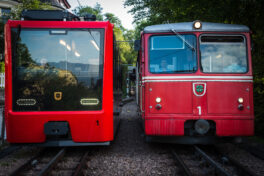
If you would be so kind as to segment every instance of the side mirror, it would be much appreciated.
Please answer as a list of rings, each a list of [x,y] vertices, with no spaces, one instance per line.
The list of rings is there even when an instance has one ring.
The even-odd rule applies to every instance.
[[[141,47],[141,45],[140,47],[141,41],[139,40],[135,40],[134,45],[134,49],[135,51],[139,51]]]

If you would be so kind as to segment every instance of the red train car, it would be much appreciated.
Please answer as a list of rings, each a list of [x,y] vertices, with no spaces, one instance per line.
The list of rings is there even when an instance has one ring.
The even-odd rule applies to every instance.
[[[241,139],[240,136],[251,136],[254,132],[253,89],[250,30],[247,26],[230,24],[210,23],[197,21],[190,22],[156,25],[146,27],[142,33],[141,37],[137,67],[138,71],[137,77],[138,83],[138,95],[137,99],[143,121],[146,138],[149,141],[184,143],[208,143],[231,137],[231,139]]]
[[[114,82],[113,75],[117,75],[118,57],[116,57],[117,51],[114,46],[113,26],[110,22],[87,21],[78,21],[79,18],[67,12],[59,11],[25,11],[22,15],[23,20],[19,21],[8,21],[5,27],[5,65],[6,69],[5,108],[5,115],[7,135],[7,141],[13,144],[27,144],[31,143],[48,146],[66,146],[99,145],[108,145],[113,140],[114,132],[118,119],[114,118],[114,114],[118,109],[118,98],[114,98],[114,92],[118,91],[119,84]],[[83,19],[90,20],[96,16],[88,16]]]

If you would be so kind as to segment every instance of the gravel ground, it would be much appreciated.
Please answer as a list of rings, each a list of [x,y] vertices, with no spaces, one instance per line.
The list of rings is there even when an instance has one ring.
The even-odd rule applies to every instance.
[[[23,164],[33,156],[37,154],[41,149],[42,148],[30,147],[23,147],[23,148],[16,151],[10,155],[9,155],[5,157],[0,160],[0,176],[4,176],[8,175],[17,168],[21,165]]]
[[[246,151],[239,148],[232,144],[220,144],[222,145],[217,145],[217,146],[221,151],[229,156],[229,157],[234,159],[253,172],[260,176],[263,176],[264,174],[264,161],[252,155]]]
[[[88,168],[84,171],[86,175],[140,175],[173,175],[176,169],[174,161],[172,157],[169,149],[169,145],[163,144],[151,144],[144,142],[144,133],[141,124],[140,117],[137,116],[137,108],[135,102],[130,102],[124,106],[120,115],[121,119],[121,122],[119,130],[114,142],[112,143],[110,147],[103,147],[93,153],[90,157],[87,163]]]
[[[55,166],[50,174],[52,176],[71,176],[75,173],[74,172],[76,169],[82,158],[85,154],[87,150],[90,150],[90,148],[82,147],[76,147],[74,148],[68,148],[65,153],[63,158],[58,162],[56,166]]]

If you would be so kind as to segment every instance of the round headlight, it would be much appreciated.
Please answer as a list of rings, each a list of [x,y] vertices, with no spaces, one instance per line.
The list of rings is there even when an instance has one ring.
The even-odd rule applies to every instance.
[[[238,102],[241,103],[245,102],[244,101],[243,98],[239,97],[241,98],[238,98]]]
[[[200,29],[202,27],[202,23],[200,21],[196,21],[193,23],[193,27],[196,29]]]
[[[161,102],[161,98],[159,97],[156,98],[156,103],[160,103]]]

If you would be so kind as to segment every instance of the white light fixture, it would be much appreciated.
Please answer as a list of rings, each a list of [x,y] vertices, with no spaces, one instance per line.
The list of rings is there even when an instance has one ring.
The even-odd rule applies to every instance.
[[[75,52],[75,56],[80,57],[80,54],[77,52]]]
[[[161,102],[161,98],[159,97],[156,98],[156,103],[160,103]]]
[[[70,51],[71,51],[71,47],[68,45],[65,47]]]
[[[90,41],[93,45],[98,51],[100,50],[95,41],[94,40],[90,40]]]
[[[60,35],[58,34],[63,35],[67,34],[67,31],[65,30],[51,30],[50,33],[56,35]]]
[[[243,98],[239,97],[241,98],[238,98],[238,102],[241,103],[245,102],[244,101]]]
[[[194,21],[193,26],[195,29],[199,29],[203,26],[202,25],[201,21]]]
[[[60,44],[66,46],[66,42],[64,40],[60,40]]]
[[[222,58],[222,54],[219,54],[215,57],[219,59],[220,58]]]

